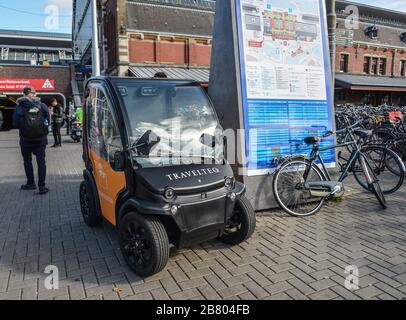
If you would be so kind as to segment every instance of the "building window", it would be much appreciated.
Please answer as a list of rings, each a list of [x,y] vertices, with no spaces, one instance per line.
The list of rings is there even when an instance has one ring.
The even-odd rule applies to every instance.
[[[400,37],[401,41],[405,43],[406,43],[406,32],[405,32],[401,34]]]
[[[385,58],[380,58],[379,63],[379,74],[382,75],[386,75],[387,59]]]
[[[19,61],[24,61],[25,59],[25,53],[22,51],[16,51],[16,59],[14,60]]]
[[[371,69],[371,57],[364,57],[364,73],[369,74]]]
[[[349,54],[341,54],[340,57],[340,72],[344,72],[347,73],[349,69]]]
[[[406,60],[401,60],[400,65],[400,76],[404,76],[402,77],[406,76]]]
[[[364,96],[364,104],[367,104],[368,105],[372,104],[372,97],[371,93],[366,93]]]
[[[370,26],[365,29],[365,33],[369,38],[373,40],[377,40],[378,36],[379,29],[375,26]]]
[[[371,69],[371,74],[376,75],[378,74],[378,69],[379,59],[377,58],[372,58]]]
[[[9,48],[1,48],[1,53],[0,60],[8,60],[9,58]]]
[[[347,90],[345,89],[338,89],[340,90],[335,90],[335,95],[336,101],[346,101],[348,97],[347,96]]]

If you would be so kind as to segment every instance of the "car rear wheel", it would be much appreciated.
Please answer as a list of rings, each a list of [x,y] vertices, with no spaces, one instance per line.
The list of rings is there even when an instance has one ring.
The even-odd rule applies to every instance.
[[[243,195],[237,202],[235,206],[233,214],[229,222],[223,235],[218,240],[222,242],[231,245],[236,245],[241,243],[247,240],[251,237],[255,230],[256,224],[256,215],[254,210],[249,200]]]
[[[89,181],[86,180],[81,183],[80,188],[80,201],[81,209],[84,221],[88,226],[93,227],[100,225],[102,222],[102,218],[100,214],[98,214],[96,207],[96,199],[92,189],[90,185]]]
[[[162,271],[168,262],[170,252],[168,235],[163,225],[160,220],[154,217],[142,216],[134,212],[131,212],[124,216],[119,225],[120,247],[125,260],[132,271],[143,277],[147,277]]]

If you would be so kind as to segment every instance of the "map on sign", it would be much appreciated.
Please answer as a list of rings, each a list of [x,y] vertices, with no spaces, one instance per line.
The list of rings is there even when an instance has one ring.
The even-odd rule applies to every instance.
[[[298,1],[292,0],[242,0],[242,16],[245,29],[244,36],[245,60],[247,71],[248,98],[301,99],[326,99],[324,69],[324,60],[319,1],[315,0]]]

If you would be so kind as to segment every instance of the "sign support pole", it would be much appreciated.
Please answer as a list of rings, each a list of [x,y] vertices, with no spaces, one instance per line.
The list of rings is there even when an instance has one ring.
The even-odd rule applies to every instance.
[[[92,33],[93,31],[92,40],[92,58],[93,72],[93,76],[100,76],[100,53],[99,46],[98,25],[97,4],[97,0],[90,0],[92,1],[91,6],[92,4]]]
[[[335,77],[335,69],[336,47],[336,25],[337,21],[336,10],[336,1],[334,0],[326,0],[327,17],[328,21],[329,38],[330,48],[331,61],[332,79],[332,83],[333,91],[334,93]]]

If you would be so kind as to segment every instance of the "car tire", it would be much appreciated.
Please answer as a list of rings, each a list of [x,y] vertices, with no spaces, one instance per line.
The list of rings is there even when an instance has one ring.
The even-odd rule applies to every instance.
[[[96,198],[90,183],[87,179],[81,183],[80,188],[80,202],[82,214],[84,220],[86,224],[90,227],[94,227],[99,226],[102,222],[102,217],[97,211],[96,202]]]
[[[226,227],[225,233],[218,240],[226,244],[232,245],[236,245],[241,243],[247,240],[251,237],[255,230],[256,224],[256,215],[254,210],[249,200],[244,196],[243,196],[238,199],[234,209],[233,215],[230,221],[231,225]],[[231,226],[234,227],[230,229]]]
[[[170,253],[170,246],[168,236],[165,228],[161,221],[156,217],[144,216],[134,212],[130,212],[123,217],[119,224],[119,230],[120,248],[126,262],[132,271],[142,277],[147,277],[158,273],[164,269],[168,262]]]

